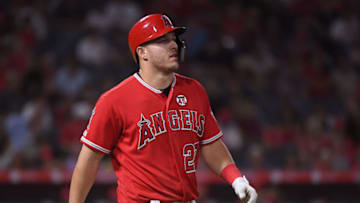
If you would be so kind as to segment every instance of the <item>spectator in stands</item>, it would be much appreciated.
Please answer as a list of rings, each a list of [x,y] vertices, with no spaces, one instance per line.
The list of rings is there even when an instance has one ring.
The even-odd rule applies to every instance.
[[[77,45],[76,50],[77,59],[84,65],[92,67],[96,69],[97,68],[101,69],[101,67],[105,65],[108,59],[109,48],[107,43],[101,35],[100,35],[99,31],[94,29],[90,29],[89,33],[83,38],[81,39]]]
[[[60,94],[65,96],[68,97],[75,97],[79,95],[82,90],[86,85],[89,79],[90,79],[88,74],[81,66],[77,61],[75,57],[68,57],[65,61],[65,62],[59,69],[56,73],[55,78],[55,85]]]

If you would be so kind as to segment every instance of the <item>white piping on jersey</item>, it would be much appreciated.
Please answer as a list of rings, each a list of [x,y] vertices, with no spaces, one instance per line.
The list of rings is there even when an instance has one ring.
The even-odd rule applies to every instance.
[[[162,201],[158,200],[150,200],[150,203],[159,203]],[[192,201],[182,202],[185,203],[196,203],[196,200],[190,200]],[[183,203],[181,202],[172,202],[175,203]]]
[[[111,153],[110,152],[110,150],[104,148],[90,141],[83,136],[81,137],[81,141],[82,141],[98,150],[107,154]]]
[[[160,94],[163,92],[160,90],[156,89],[152,87],[143,80],[138,74],[139,73],[134,73],[133,76],[144,86],[154,92],[158,94]],[[173,79],[173,81],[171,85],[171,87],[174,87],[176,82],[176,78],[174,74]]]
[[[200,144],[206,144],[210,143],[215,140],[222,136],[223,134],[221,130],[218,134],[208,139],[200,141]]]
[[[173,77],[173,81],[171,85],[171,89],[172,88],[175,86],[176,82],[176,77],[174,73]]]

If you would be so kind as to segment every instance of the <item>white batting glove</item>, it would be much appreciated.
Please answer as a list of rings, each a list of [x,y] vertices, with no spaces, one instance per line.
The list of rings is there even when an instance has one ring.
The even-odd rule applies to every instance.
[[[257,193],[253,187],[251,186],[250,185],[247,179],[243,176],[235,179],[232,184],[233,189],[240,199],[241,200],[245,201],[247,203],[256,203],[257,197]]]

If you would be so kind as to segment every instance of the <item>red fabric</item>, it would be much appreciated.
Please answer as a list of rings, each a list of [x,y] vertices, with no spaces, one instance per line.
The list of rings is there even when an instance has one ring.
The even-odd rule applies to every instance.
[[[236,178],[241,177],[242,177],[242,175],[238,168],[237,168],[235,164],[230,164],[228,165],[222,170],[221,175],[231,186],[233,182]]]
[[[189,201],[198,198],[198,193],[196,177],[196,169],[201,146],[212,143],[221,138],[222,134],[212,113],[207,95],[204,89],[197,81],[178,75],[167,97],[159,91],[148,86],[136,73],[101,96],[94,109],[87,128],[80,140],[92,149],[111,155],[114,170],[118,180],[118,202],[144,202],[155,199],[167,202],[180,201]]]

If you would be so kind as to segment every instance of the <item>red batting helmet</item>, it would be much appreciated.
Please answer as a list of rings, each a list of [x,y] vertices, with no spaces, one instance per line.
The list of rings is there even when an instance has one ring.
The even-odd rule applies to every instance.
[[[184,27],[175,27],[167,16],[163,14],[152,14],[146,16],[142,18],[135,24],[134,24],[129,33],[128,38],[128,42],[131,52],[136,63],[138,63],[138,60],[136,52],[136,48],[140,45],[160,37],[167,33],[175,31],[177,36],[185,32],[186,28]],[[181,44],[184,42],[180,42],[180,40],[176,40]],[[183,48],[184,47],[180,46],[179,51]]]

